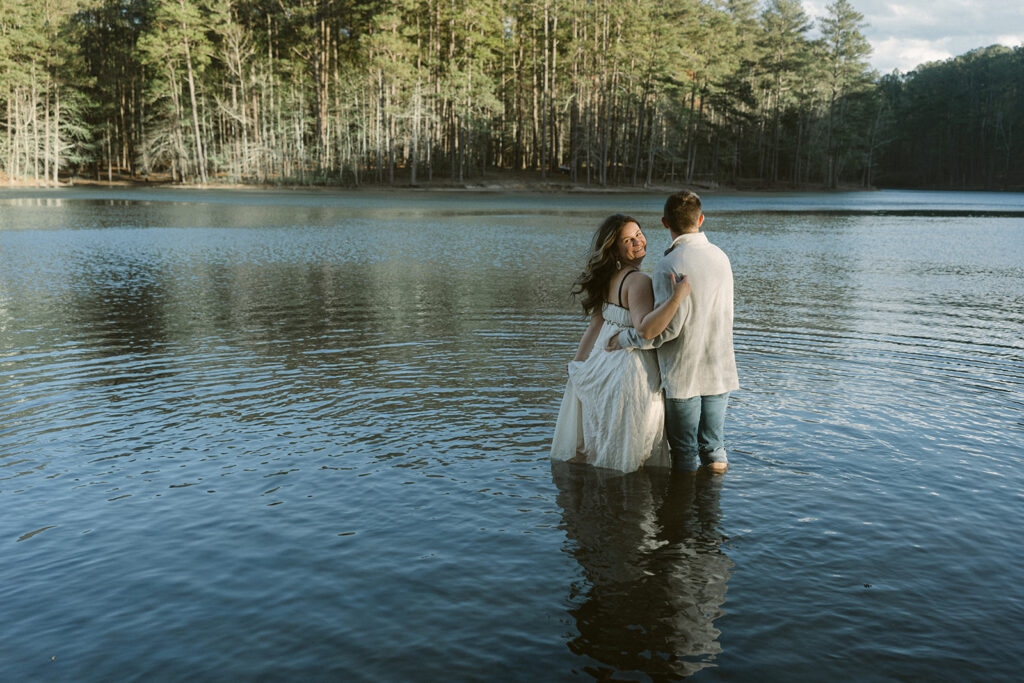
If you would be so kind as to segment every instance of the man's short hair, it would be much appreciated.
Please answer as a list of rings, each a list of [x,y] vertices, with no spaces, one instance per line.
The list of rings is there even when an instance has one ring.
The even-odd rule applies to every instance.
[[[673,231],[680,233],[691,231],[697,227],[702,211],[701,199],[695,192],[684,190],[670,196],[665,203],[663,215],[667,224]]]

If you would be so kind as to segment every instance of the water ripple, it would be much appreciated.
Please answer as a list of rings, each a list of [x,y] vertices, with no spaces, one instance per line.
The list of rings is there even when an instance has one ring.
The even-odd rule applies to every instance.
[[[712,666],[727,679],[892,678],[1011,677],[1019,669],[990,633],[1019,641],[1024,617],[1017,544],[1024,493],[1024,299],[1019,218],[1005,217],[1004,205],[939,208],[965,213],[954,230],[945,218],[899,214],[884,193],[866,220],[838,201],[839,215],[796,199],[785,213],[761,213],[743,196],[726,200],[709,222],[737,272],[736,345],[743,389],[732,396],[727,435],[733,465],[725,477],[701,482],[651,470],[627,477],[585,468],[552,468],[546,455],[566,369],[586,322],[567,293],[594,225],[626,196],[578,199],[557,212],[550,197],[513,211],[470,197],[464,205],[387,206],[395,199],[211,194],[197,205],[170,191],[95,201],[84,192],[65,202],[10,203],[0,222],[0,246],[21,266],[0,271],[0,540],[0,604],[5,605],[7,673],[21,680],[208,677],[259,678],[472,679],[492,669],[523,680],[589,676],[678,677]],[[661,207],[648,197],[638,204],[646,223]],[[380,649],[381,642],[402,642],[400,657]],[[7,227],[18,211],[29,229]]]

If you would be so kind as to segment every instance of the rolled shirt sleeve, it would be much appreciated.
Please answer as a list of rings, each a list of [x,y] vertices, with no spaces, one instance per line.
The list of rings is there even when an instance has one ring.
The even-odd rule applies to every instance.
[[[622,348],[629,349],[637,348],[643,350],[656,349],[666,342],[678,337],[683,327],[683,323],[689,310],[691,298],[687,297],[680,305],[672,319],[662,333],[650,340],[643,339],[635,328],[628,328],[619,333],[619,343]],[[683,275],[674,268],[674,260],[670,254],[659,261],[652,276],[656,307],[671,297],[672,287],[669,275],[674,274],[677,280]]]

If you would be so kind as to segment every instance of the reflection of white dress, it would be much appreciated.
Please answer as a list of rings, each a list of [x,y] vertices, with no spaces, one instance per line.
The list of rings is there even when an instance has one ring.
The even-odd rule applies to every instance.
[[[660,375],[655,351],[625,350],[607,352],[604,348],[611,336],[632,325],[629,310],[606,302],[601,313],[605,322],[586,361],[572,361],[569,365],[569,378],[558,416],[551,451],[551,458],[557,460],[577,459],[596,466],[631,472],[646,464],[669,466],[668,453],[663,431],[664,405],[660,390]]]

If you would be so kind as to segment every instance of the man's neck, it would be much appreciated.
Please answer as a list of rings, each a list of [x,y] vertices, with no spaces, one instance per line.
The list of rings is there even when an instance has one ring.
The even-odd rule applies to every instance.
[[[684,235],[696,234],[699,233],[699,227],[695,229],[682,232],[677,232],[673,230],[669,230],[672,241],[676,240],[680,237]]]

